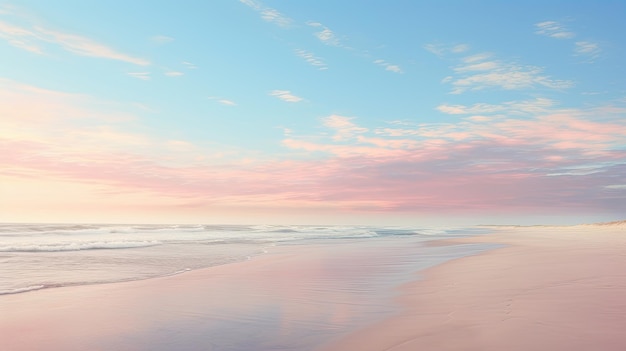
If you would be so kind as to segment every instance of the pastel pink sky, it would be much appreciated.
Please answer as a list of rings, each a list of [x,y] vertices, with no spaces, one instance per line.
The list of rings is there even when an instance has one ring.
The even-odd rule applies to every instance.
[[[282,154],[266,154],[240,147],[171,139],[149,132],[132,113],[138,107],[112,104],[84,95],[48,90],[3,79],[0,83],[0,221],[56,221],[254,223],[372,222],[407,223],[452,217],[471,218],[479,222],[519,216],[614,216],[626,206],[626,166],[620,163],[626,156],[626,121],[613,117],[626,114],[626,108],[613,105],[597,106],[586,109],[558,109],[546,100],[529,100],[516,105],[526,118],[521,119],[511,113],[511,105],[438,107],[447,113],[467,115],[455,123],[394,123],[373,129],[360,126],[358,116],[320,115],[317,133],[301,134],[286,129],[281,145]]]

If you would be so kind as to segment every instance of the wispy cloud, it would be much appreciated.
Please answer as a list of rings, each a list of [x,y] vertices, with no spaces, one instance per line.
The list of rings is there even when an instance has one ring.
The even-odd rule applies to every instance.
[[[403,73],[402,69],[397,65],[391,64],[382,59],[378,59],[374,61],[374,63],[385,68],[385,70],[390,71],[396,73]]]
[[[209,96],[209,100],[214,100],[218,102],[223,105],[230,106],[237,106],[237,105],[234,101],[226,99],[216,96]]]
[[[501,104],[494,104],[478,103],[470,106],[462,105],[453,105],[445,104],[439,105],[436,109],[443,113],[455,115],[463,115],[470,114],[474,115],[497,114],[518,115],[544,113],[546,112],[556,104],[553,100],[545,98],[537,98],[533,100],[519,101],[512,101]]]
[[[266,21],[270,22],[282,27],[288,27],[292,22],[292,20],[275,9],[265,6],[261,2],[254,0],[240,0],[240,2],[248,6],[259,13],[262,19]]]
[[[186,68],[191,69],[196,69],[198,68],[195,64],[185,61],[182,62],[182,63]]]
[[[470,45],[466,44],[446,45],[437,43],[430,43],[432,44],[427,44],[422,47],[426,50],[438,56],[443,56],[448,53],[459,54],[470,50]]]
[[[146,80],[146,81],[151,79],[151,73],[149,72],[129,72],[128,75],[134,78],[140,79],[142,80]]]
[[[545,21],[547,22],[542,22],[535,25],[538,29],[535,33],[558,39],[571,39],[576,37],[575,33],[567,30],[564,26],[557,22],[553,21]],[[586,62],[592,63],[593,62],[600,57],[602,51],[598,43],[590,41],[581,41],[575,41],[574,54],[576,56],[586,57]]]
[[[324,70],[329,69],[327,65],[321,58],[317,57],[312,53],[305,50],[300,49],[296,49],[295,52],[297,56],[302,58],[308,63],[313,66],[317,67],[320,70]]]
[[[166,76],[173,77],[178,77],[184,75],[184,73],[183,72],[175,71],[167,71],[164,73]]]
[[[573,38],[576,34],[566,29],[563,25],[558,22],[554,21],[546,21],[540,22],[535,24],[536,30],[536,34],[542,35],[558,39],[568,39]]]
[[[321,42],[327,45],[342,47],[343,45],[339,39],[331,29],[322,24],[318,22],[309,21],[307,24],[312,27],[319,29],[314,34]]]
[[[358,126],[352,122],[353,117],[349,117],[337,115],[331,115],[323,119],[323,123],[325,126],[335,130],[336,134],[333,136],[333,140],[337,141],[349,139],[357,135],[368,131],[368,129]]]
[[[234,106],[238,105],[233,101],[228,99],[226,99],[219,97],[213,96],[209,96],[208,99],[217,101],[219,103],[228,106]]]
[[[224,99],[221,99],[217,100],[217,101],[224,105],[231,106],[236,106],[236,103],[230,100]]]
[[[162,35],[156,35],[152,37],[151,36],[151,41],[158,44],[166,44],[174,41],[174,38],[168,36]]]
[[[293,95],[290,91],[286,90],[273,90],[273,91],[269,93],[269,95],[274,96],[284,101],[289,102],[299,102],[303,100],[303,98]]]
[[[453,46],[450,49],[451,52],[457,54],[465,52],[469,50],[470,48],[470,46],[466,44],[461,44]]]
[[[598,58],[601,54],[601,50],[598,44],[593,42],[585,41],[577,41],[575,44],[575,52],[577,55],[586,57],[590,60],[594,60]]]
[[[28,29],[0,21],[0,38],[6,39],[8,43],[14,46],[34,53],[41,54],[45,53],[43,44],[54,44],[59,46],[66,51],[82,56],[94,57],[122,61],[138,65],[145,66],[151,63],[147,60],[129,55],[120,52],[105,45],[88,38],[78,35],[52,30],[39,26],[35,26],[31,29]]]
[[[458,94],[473,90],[480,90],[490,88],[499,88],[507,90],[515,90],[542,87],[553,89],[566,89],[574,86],[572,81],[554,79],[544,74],[543,69],[539,67],[492,59],[492,55],[487,53],[468,56],[463,58],[461,63],[454,68],[455,76],[451,76],[444,79],[444,83],[449,83],[454,87],[451,93]]]
[[[535,24],[538,29],[535,33],[558,39],[571,39],[576,37],[575,33],[565,29],[565,27],[559,23],[554,21],[547,21]],[[592,63],[598,58],[599,58],[602,51],[597,43],[591,41],[579,40],[574,43],[574,55],[585,57],[587,62]]]

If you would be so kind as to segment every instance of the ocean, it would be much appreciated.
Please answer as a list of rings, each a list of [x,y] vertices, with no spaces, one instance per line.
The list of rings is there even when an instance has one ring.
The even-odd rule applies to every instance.
[[[270,252],[273,247],[289,245],[359,245],[372,246],[394,243],[402,247],[433,240],[480,234],[488,231],[478,228],[430,228],[351,226],[228,225],[129,225],[75,224],[0,224],[0,295],[23,293],[35,290],[73,286],[140,280],[184,273],[189,271],[246,260]],[[421,255],[414,249],[406,254],[424,266],[472,253],[480,248],[465,245],[443,249],[421,247]],[[440,259],[424,258],[432,252],[439,252]],[[406,264],[407,271],[417,268],[414,264]]]

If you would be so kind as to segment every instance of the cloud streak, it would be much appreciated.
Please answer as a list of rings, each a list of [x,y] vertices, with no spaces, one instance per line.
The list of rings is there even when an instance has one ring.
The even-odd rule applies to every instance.
[[[382,59],[378,59],[374,61],[374,63],[385,68],[385,70],[390,71],[396,73],[403,73],[402,69],[397,65],[391,64]]]
[[[293,95],[290,91],[286,90],[274,90],[268,94],[271,96],[273,96],[287,102],[299,102],[304,100],[303,98]]]
[[[217,101],[218,102],[223,105],[230,106],[238,106],[236,105],[238,104],[231,100],[219,97],[213,96],[209,96],[208,99]]]
[[[0,21],[0,38],[4,39],[10,44],[15,47],[38,54],[45,54],[44,44],[54,44],[59,46],[68,52],[82,56],[101,58],[126,62],[137,65],[146,66],[151,63],[147,60],[122,53],[105,45],[83,36],[52,30],[39,26],[34,26],[33,29],[28,29],[2,21]]]
[[[447,77],[442,82],[451,84],[453,87],[451,94],[460,94],[468,91],[481,90],[492,88],[500,88],[506,90],[511,90],[530,89],[540,87],[551,89],[560,90],[570,88],[574,85],[572,81],[554,79],[548,76],[543,73],[543,68],[495,59],[488,53],[483,53],[464,57],[458,65],[454,69],[455,75]]]
[[[151,78],[151,73],[149,72],[130,72],[127,74],[131,77],[146,81],[150,80]]]
[[[535,26],[538,30],[534,33],[557,39],[572,39],[577,36],[575,33],[568,30],[561,24],[555,21],[546,21],[535,24]],[[590,63],[600,57],[602,51],[598,43],[580,40],[575,42],[574,53],[575,56],[581,56],[586,57],[588,63]]]
[[[323,43],[327,45],[340,47],[344,47],[344,46],[336,35],[332,30],[321,23],[312,21],[310,21],[306,24],[312,27],[317,28],[318,31],[314,33],[314,36]]]
[[[240,2],[248,6],[260,14],[262,19],[268,22],[273,23],[281,27],[288,27],[292,22],[292,20],[275,9],[268,7],[264,6],[261,2],[254,0],[240,0]]]
[[[554,21],[545,21],[541,22],[535,24],[536,29],[537,29],[535,33],[541,35],[546,36],[557,39],[572,39],[576,34],[566,29],[565,26],[558,22]]]
[[[589,58],[590,60],[594,60],[600,57],[601,50],[598,44],[593,42],[585,41],[578,41],[574,44],[576,45],[575,49],[575,53],[580,56],[584,56]]]
[[[306,62],[320,70],[327,70],[328,68],[327,64],[320,58],[316,56],[312,53],[305,50],[300,49],[296,49],[295,52],[297,56],[305,60]]]

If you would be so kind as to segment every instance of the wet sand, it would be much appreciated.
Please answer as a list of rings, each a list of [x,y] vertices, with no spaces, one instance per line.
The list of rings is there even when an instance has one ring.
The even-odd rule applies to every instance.
[[[614,351],[626,350],[626,225],[598,225],[563,227],[520,227],[498,228],[499,234],[455,240],[455,242],[488,242],[504,244],[508,246],[478,255],[454,260],[423,272],[424,280],[411,283],[401,287],[401,296],[395,301],[403,307],[402,312],[364,328],[321,348],[325,351],[353,350],[368,351],[460,350],[468,351],[533,350],[592,350]]]
[[[341,336],[398,312],[399,306],[392,302],[397,293],[395,288],[416,278],[415,272],[474,250],[483,245],[423,248],[423,237],[396,239],[330,241],[322,245],[292,245],[277,247],[268,254],[243,262],[208,268],[168,277],[123,283],[57,288],[0,296],[0,350],[21,351],[45,350],[49,351],[98,350],[217,350],[221,351],[276,350],[312,350]]]

